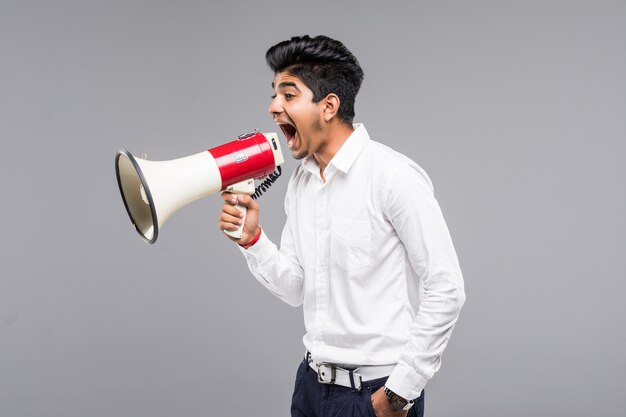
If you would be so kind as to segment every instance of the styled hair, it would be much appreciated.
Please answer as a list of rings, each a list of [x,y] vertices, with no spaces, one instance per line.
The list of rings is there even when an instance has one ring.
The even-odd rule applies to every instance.
[[[266,53],[266,59],[267,63],[274,73],[285,72],[297,77],[313,92],[313,101],[317,103],[329,94],[334,93],[339,97],[340,103],[337,115],[343,123],[352,123],[355,114],[354,107],[356,96],[363,80],[364,74],[356,58],[341,42],[322,35],[311,38],[309,35],[293,37],[289,40],[283,41],[271,47]]]

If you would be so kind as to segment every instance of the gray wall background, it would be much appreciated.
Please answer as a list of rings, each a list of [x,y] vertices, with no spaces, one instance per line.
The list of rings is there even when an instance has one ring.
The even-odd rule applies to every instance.
[[[626,369],[625,244],[626,68],[626,4],[622,1],[313,1],[54,1],[2,0],[0,7],[0,191],[0,417],[282,416],[287,415],[295,369],[302,356],[302,312],[276,300],[251,278],[239,253],[215,228],[220,201],[216,195],[188,206],[167,223],[156,245],[146,245],[133,230],[122,205],[114,175],[114,155],[122,147],[157,160],[185,156],[223,143],[249,129],[276,130],[267,114],[272,76],[263,59],[268,46],[297,34],[326,34],[340,39],[358,56],[367,76],[357,102],[357,119],[364,122],[373,137],[410,156],[429,172],[455,242],[465,276],[468,300],[439,372],[427,387],[428,416],[625,416],[623,392]],[[288,180],[284,177],[263,199],[263,226],[277,240],[283,223],[282,198]],[[286,165],[287,177],[296,165],[291,159]]]

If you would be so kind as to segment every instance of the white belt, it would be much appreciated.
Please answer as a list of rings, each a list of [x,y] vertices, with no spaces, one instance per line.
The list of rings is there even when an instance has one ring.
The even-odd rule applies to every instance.
[[[366,366],[359,366],[352,369],[347,369],[335,364],[327,363],[315,363],[307,352],[307,360],[309,365],[318,375],[318,382],[325,384],[333,384],[360,390],[362,386],[362,382],[389,376],[396,365]]]

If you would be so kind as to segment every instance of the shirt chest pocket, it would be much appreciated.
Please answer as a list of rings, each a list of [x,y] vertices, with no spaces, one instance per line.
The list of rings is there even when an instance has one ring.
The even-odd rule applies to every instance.
[[[335,217],[333,221],[330,237],[330,258],[333,264],[346,271],[352,271],[369,266],[372,262],[372,238],[371,227],[368,221],[349,219],[350,218]]]

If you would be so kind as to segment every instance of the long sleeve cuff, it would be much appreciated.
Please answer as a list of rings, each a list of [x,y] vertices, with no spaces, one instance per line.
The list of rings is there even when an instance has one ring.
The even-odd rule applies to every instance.
[[[262,227],[261,229],[261,233],[257,241],[251,246],[246,249],[240,245],[237,246],[247,259],[254,259],[258,262],[263,259],[266,259],[274,254],[274,246],[265,233]]]
[[[423,389],[429,380],[409,367],[401,363],[399,363],[389,377],[385,384],[391,391],[408,400],[413,400],[419,397]]]

